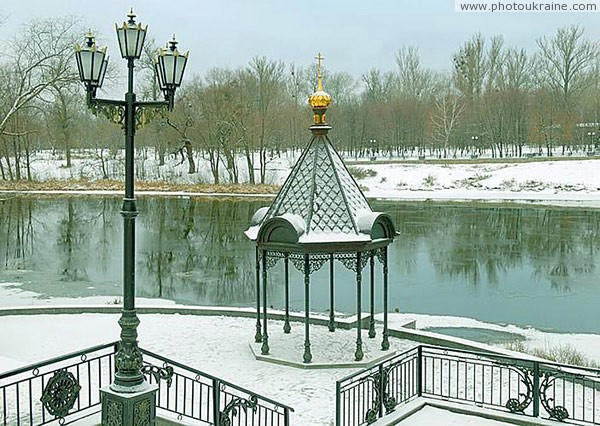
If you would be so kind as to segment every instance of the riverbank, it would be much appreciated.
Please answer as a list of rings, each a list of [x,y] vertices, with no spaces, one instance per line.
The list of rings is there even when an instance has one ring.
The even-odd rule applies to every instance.
[[[458,163],[418,162],[390,163],[386,161],[365,162],[348,166],[367,198],[390,200],[477,201],[532,203],[600,208],[600,158],[547,161],[503,162],[465,161]],[[273,197],[285,181],[293,164],[292,158],[274,164],[269,174],[269,184],[263,185],[237,184],[226,184],[216,185],[200,183],[201,173],[193,175],[176,174],[167,179],[151,178],[135,182],[138,195],[202,196],[243,197]],[[122,195],[123,181],[99,179],[92,175],[85,179],[74,179],[66,175],[50,173],[51,167],[44,167],[36,174],[38,181],[0,181],[0,194],[25,193]]]

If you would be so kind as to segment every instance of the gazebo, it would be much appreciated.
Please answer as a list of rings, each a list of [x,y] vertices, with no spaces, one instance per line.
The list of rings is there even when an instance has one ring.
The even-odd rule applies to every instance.
[[[269,270],[282,259],[284,264],[285,308],[284,333],[290,333],[289,296],[289,262],[304,275],[305,332],[303,363],[312,362],[309,321],[311,274],[329,263],[329,331],[335,331],[334,305],[335,298],[334,271],[335,260],[339,261],[347,268],[355,272],[356,280],[356,293],[357,335],[354,358],[357,362],[363,359],[361,324],[362,320],[361,292],[363,269],[370,263],[370,316],[368,336],[373,339],[376,335],[374,318],[375,294],[375,258],[382,264],[383,310],[384,314],[381,351],[389,349],[387,316],[388,304],[388,247],[396,234],[393,222],[387,214],[373,211],[367,200],[328,137],[328,133],[331,128],[326,121],[326,111],[333,99],[323,89],[321,67],[322,55],[318,54],[318,90],[307,99],[314,113],[314,124],[310,127],[312,138],[281,188],[271,206],[258,209],[251,220],[250,226],[245,232],[248,238],[256,243],[256,325],[255,342],[262,342],[261,353],[268,356],[270,350],[269,345],[267,306],[267,282]],[[261,290],[262,294],[262,319],[261,314]]]

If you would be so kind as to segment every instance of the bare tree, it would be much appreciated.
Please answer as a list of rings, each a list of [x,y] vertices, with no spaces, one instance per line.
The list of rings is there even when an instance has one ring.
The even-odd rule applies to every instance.
[[[486,74],[485,42],[482,35],[478,33],[460,47],[457,53],[453,54],[453,61],[455,69],[454,77],[456,86],[467,98],[470,101],[482,93]]]
[[[433,140],[439,144],[443,152],[443,157],[447,159],[448,151],[451,139],[455,133],[462,115],[465,109],[465,104],[464,99],[449,82],[448,82],[435,98],[434,103],[433,110],[430,116]]]
[[[15,113],[49,89],[52,85],[69,84],[77,80],[76,72],[73,67],[73,48],[76,31],[75,18],[66,18],[41,21],[32,21],[21,35],[14,41],[14,45],[8,54],[9,62],[5,67],[1,77],[11,79],[3,84],[9,91],[0,93],[2,103],[8,106],[0,115],[0,132],[6,134],[6,127],[9,120]]]
[[[273,123],[277,122],[273,118],[281,101],[281,93],[283,89],[284,77],[284,65],[282,62],[270,61],[265,57],[255,57],[250,63],[247,69],[248,74],[253,78],[253,85],[252,96],[257,108],[258,136],[257,150],[259,155],[259,163],[260,183],[265,183],[267,162],[267,152],[269,143],[273,138]]]
[[[3,135],[3,156],[10,170],[10,156],[6,137],[19,138],[27,135],[30,131],[18,118],[19,112],[32,105],[34,101],[53,102],[56,93],[52,93],[52,87],[64,87],[73,85],[77,78],[72,59],[76,30],[74,17],[41,21],[33,20],[12,43],[13,48],[7,54],[8,61],[0,67],[0,135]],[[13,150],[13,155],[18,164],[21,153]],[[13,148],[16,149],[17,145],[13,143]],[[19,170],[15,175],[19,176]]]
[[[398,75],[398,88],[401,96],[413,99],[426,99],[431,93],[434,87],[433,84],[434,76],[432,71],[423,67],[420,58],[418,48],[412,47],[404,47],[399,50],[396,55],[396,60]]]
[[[537,57],[540,65],[539,70],[542,74],[547,85],[561,95],[564,109],[568,110],[572,108],[574,100],[573,95],[579,92],[591,84],[590,71],[592,71],[599,53],[597,42],[586,39],[582,28],[578,26],[572,26],[559,29],[553,38],[542,37],[537,40],[539,51]]]

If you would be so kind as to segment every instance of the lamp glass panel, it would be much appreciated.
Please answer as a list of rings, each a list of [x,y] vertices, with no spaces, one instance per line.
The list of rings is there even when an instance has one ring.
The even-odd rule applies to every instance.
[[[91,61],[90,52],[86,50],[80,50],[76,52],[76,57],[79,74],[80,80],[84,83],[86,80],[86,70],[91,68],[90,60]]]
[[[162,70],[164,74],[164,81],[165,85],[170,86],[174,84],[175,58],[172,54],[166,54],[160,57],[160,59],[162,62]]]
[[[180,86],[183,78],[183,75],[187,61],[187,56],[179,55],[176,58],[175,62],[176,62],[175,66],[174,83],[176,86]]]
[[[127,58],[127,50],[126,45],[127,47],[126,38],[126,33],[125,35],[126,30],[123,28],[118,28],[117,26],[117,36],[120,50],[122,58]]]
[[[89,79],[93,82],[99,82],[102,71],[105,56],[105,52],[97,51],[93,53],[92,60],[91,79]]]
[[[107,66],[109,61],[109,57],[107,55],[102,62],[102,64],[99,78],[98,83],[98,87],[101,87],[103,83],[104,78],[107,70]]]
[[[155,73],[158,83],[160,90],[165,90],[166,88],[164,81],[164,77],[162,71],[161,73],[161,68],[159,63],[157,60],[154,65]]]

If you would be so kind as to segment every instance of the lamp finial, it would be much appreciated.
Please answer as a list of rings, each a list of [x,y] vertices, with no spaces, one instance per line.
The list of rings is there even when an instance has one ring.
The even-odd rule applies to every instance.
[[[171,51],[175,51],[177,48],[178,41],[176,39],[175,34],[173,34],[172,40],[169,41],[169,46],[168,46]]]
[[[135,19],[136,15],[134,12],[133,6],[132,8],[131,6],[130,11],[127,15],[128,19],[129,17],[128,23],[132,25],[136,24],[135,23]]]

